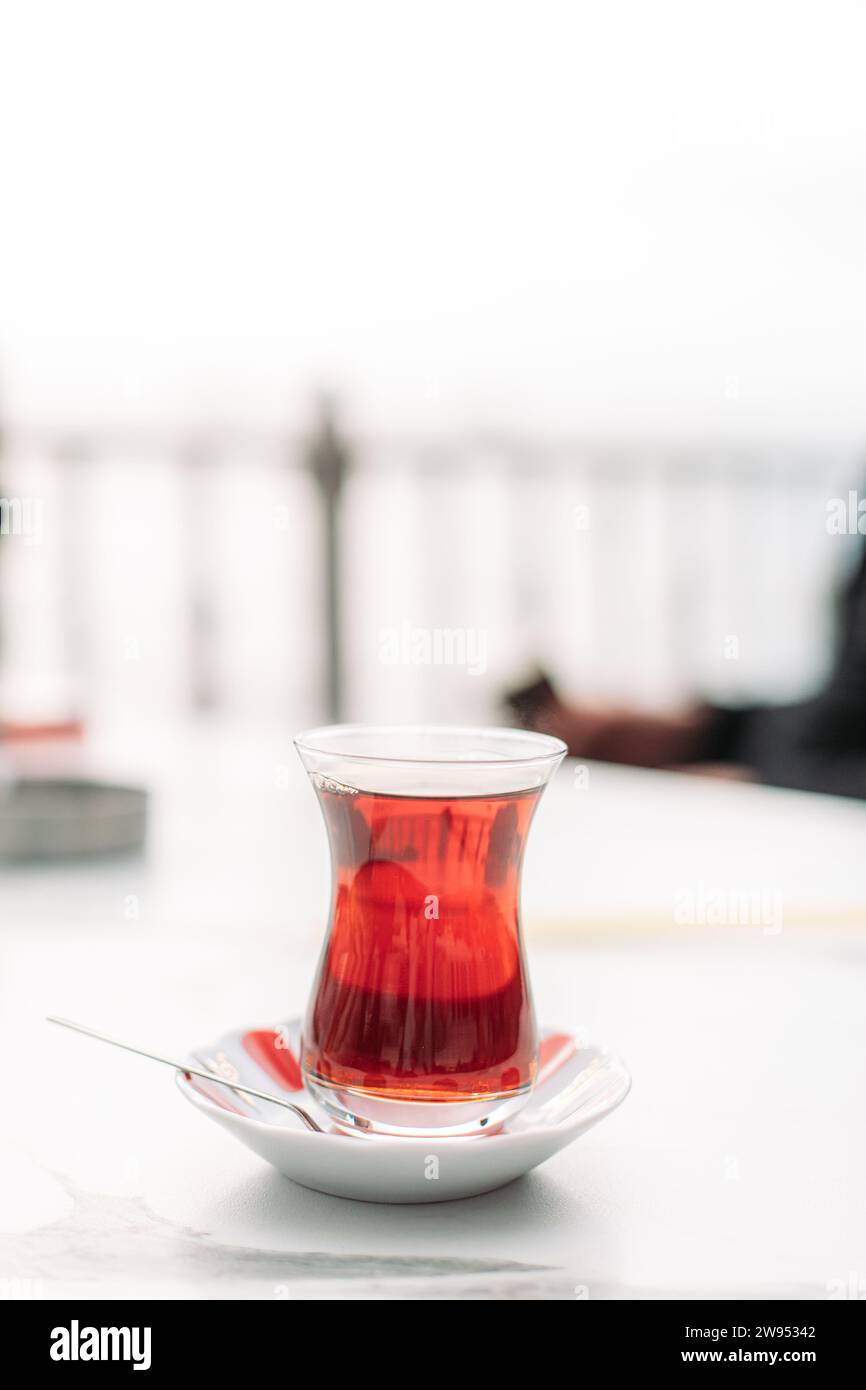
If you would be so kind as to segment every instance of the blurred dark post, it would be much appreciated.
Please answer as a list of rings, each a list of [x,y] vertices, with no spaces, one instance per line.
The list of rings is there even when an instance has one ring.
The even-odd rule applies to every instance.
[[[331,721],[339,721],[343,704],[339,556],[339,518],[341,494],[349,463],[349,454],[337,431],[335,406],[332,398],[326,397],[320,402],[318,426],[308,448],[307,462],[319,488],[322,504],[324,542],[323,565],[323,587],[325,602],[326,693],[328,716]]]

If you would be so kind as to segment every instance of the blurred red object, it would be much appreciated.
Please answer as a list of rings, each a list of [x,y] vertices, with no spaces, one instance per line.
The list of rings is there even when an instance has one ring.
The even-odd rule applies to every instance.
[[[84,734],[84,727],[82,721],[74,719],[68,721],[35,723],[7,722],[0,720],[0,742],[31,742],[80,740]]]

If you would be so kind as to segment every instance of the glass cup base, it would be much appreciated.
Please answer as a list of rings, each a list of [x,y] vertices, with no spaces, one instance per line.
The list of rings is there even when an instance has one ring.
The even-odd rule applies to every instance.
[[[525,1105],[532,1089],[530,1085],[519,1089],[456,1101],[418,1102],[388,1098],[363,1089],[332,1085],[306,1072],[305,1081],[307,1088],[340,1130],[354,1134],[434,1138],[482,1136],[496,1131]]]

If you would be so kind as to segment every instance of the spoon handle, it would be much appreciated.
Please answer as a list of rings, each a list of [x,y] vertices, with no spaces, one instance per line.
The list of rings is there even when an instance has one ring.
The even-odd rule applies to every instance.
[[[279,1105],[289,1110],[299,1118],[309,1130],[319,1133],[325,1133],[308,1112],[299,1106],[273,1095],[225,1078],[210,1071],[145,1050],[111,1036],[70,1020],[54,1016],[48,1016],[46,1021],[78,1032],[95,1039],[169,1066],[187,1076],[193,1075],[226,1086],[232,1090]]]

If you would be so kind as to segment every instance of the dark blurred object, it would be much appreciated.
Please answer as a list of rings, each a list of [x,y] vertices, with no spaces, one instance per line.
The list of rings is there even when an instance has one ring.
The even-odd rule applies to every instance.
[[[320,400],[318,428],[308,447],[308,463],[319,489],[323,507],[324,533],[324,578],[327,692],[328,717],[333,723],[341,719],[343,688],[341,645],[340,569],[339,565],[341,496],[349,465],[349,453],[338,432],[335,401],[327,395]]]
[[[147,794],[143,789],[102,784],[94,781],[50,779],[19,779],[0,784],[0,861],[9,862],[134,851],[141,849],[145,841],[147,818]]]
[[[645,714],[630,710],[566,704],[559,699],[548,676],[541,676],[531,685],[508,695],[505,703],[515,719],[525,727],[561,738],[574,756],[644,767],[668,767],[695,761],[708,762],[724,761],[724,754],[715,751],[713,733],[716,713],[705,706],[696,707],[675,716]]]
[[[543,674],[532,685],[507,697],[508,706],[525,726],[562,737],[574,756],[648,767],[689,766],[715,772],[720,768],[739,769],[770,785],[866,799],[866,549],[860,564],[842,599],[836,661],[824,689],[813,699],[792,705],[733,708],[698,705],[675,716],[651,716],[627,710],[590,709],[563,704]]]
[[[540,672],[531,683],[505,695],[505,703],[518,723],[523,727],[534,729],[541,732],[545,712],[555,704],[557,698],[552,683],[546,674]]]

